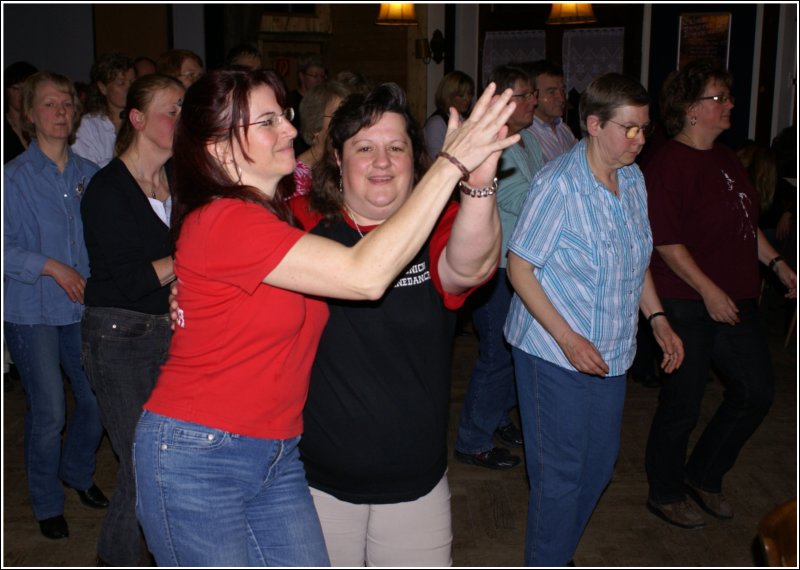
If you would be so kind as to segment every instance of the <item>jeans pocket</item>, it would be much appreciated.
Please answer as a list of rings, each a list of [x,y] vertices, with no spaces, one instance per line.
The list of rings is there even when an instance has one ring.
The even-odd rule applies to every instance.
[[[187,449],[201,451],[206,450],[208,451],[220,448],[230,441],[230,434],[222,430],[196,425],[179,425],[173,427],[165,436],[164,440],[167,446],[179,449]]]
[[[133,322],[121,320],[116,320],[107,324],[102,334],[104,340],[111,341],[126,341],[133,340],[147,336],[150,332],[151,328],[147,322]]]

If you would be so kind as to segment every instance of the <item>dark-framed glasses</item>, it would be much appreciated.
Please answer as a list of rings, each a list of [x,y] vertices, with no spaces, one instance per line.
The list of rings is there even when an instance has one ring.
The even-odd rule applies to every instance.
[[[634,139],[641,132],[645,138],[652,134],[654,127],[653,123],[647,123],[643,125],[626,125],[610,119],[608,121],[617,125],[625,129],[625,135],[627,139]]]
[[[699,97],[698,100],[712,100],[721,105],[729,102],[734,105],[734,96],[729,94],[727,95],[723,94],[721,95],[716,95]]]

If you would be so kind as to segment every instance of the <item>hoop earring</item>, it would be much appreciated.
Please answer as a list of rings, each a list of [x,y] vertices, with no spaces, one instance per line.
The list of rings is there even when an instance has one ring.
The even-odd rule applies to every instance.
[[[697,122],[697,120],[696,116],[692,116],[690,119],[690,125],[695,126]]]

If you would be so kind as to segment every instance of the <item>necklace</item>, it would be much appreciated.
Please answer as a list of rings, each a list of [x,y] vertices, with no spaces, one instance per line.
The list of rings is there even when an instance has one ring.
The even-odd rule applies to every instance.
[[[345,209],[348,215],[355,226],[356,229],[359,235],[363,238],[364,236],[355,218],[347,205],[345,205]]]
[[[163,166],[158,173],[158,179],[155,184],[144,176],[139,168],[136,168],[136,165],[132,157],[125,156],[123,160],[142,191],[152,199],[163,201],[158,197],[158,193],[161,188],[166,185],[166,175]]]

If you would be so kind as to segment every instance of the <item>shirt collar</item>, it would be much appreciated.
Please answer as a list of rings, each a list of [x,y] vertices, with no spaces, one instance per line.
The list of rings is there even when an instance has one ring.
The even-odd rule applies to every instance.
[[[540,128],[544,128],[551,129],[550,124],[544,121],[535,114],[534,115],[534,120],[533,124],[536,125]],[[560,118],[556,118],[554,122],[555,127],[557,127],[564,121]]]

